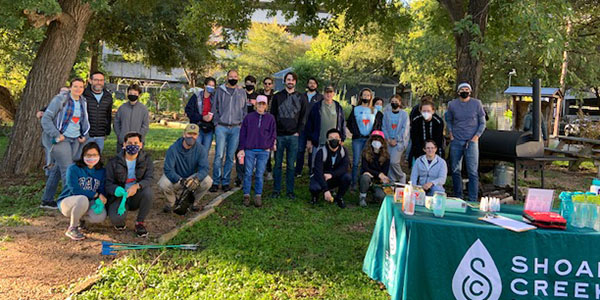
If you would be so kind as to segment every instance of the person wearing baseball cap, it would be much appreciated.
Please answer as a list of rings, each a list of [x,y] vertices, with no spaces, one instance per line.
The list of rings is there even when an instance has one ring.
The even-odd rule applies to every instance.
[[[267,97],[263,95],[259,95],[256,99],[256,104],[255,111],[247,115],[243,120],[240,132],[238,160],[244,163],[245,170],[243,184],[243,205],[250,206],[252,175],[255,174],[255,180],[254,189],[255,195],[253,200],[256,207],[262,206],[263,177],[270,152],[275,150],[276,130],[275,118],[270,114],[266,112],[268,101]]]
[[[373,198],[379,203],[384,199],[385,194],[381,186],[373,186],[373,184],[390,183],[390,179],[387,175],[390,167],[390,156],[384,134],[382,131],[374,130],[366,143],[365,148],[361,155],[361,162],[359,186],[360,195],[359,196],[359,205],[363,207],[367,207],[366,199],[367,193],[370,189],[373,193]]]
[[[208,148],[204,147],[198,139],[200,128],[198,124],[188,124],[183,131],[183,135],[170,146],[166,153],[164,165],[164,172],[158,183],[159,187],[165,195],[167,201],[162,211],[166,213],[171,212],[176,201],[176,195],[180,194],[181,190],[185,188],[192,191],[194,195],[194,202],[191,207],[191,211],[199,211],[199,201],[209,189],[212,185],[213,181],[209,175]]]
[[[450,159],[454,196],[463,199],[462,180],[461,172],[463,156],[465,160],[469,180],[468,187],[469,201],[478,201],[478,165],[479,159],[478,140],[485,130],[485,112],[482,104],[480,100],[471,97],[472,89],[469,83],[463,82],[458,85],[457,90],[459,97],[449,102],[447,111],[445,115],[446,123],[450,138]]]

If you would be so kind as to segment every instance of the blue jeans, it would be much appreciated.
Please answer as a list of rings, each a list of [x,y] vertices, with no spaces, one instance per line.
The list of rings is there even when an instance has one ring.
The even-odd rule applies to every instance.
[[[218,125],[215,130],[216,136],[216,145],[215,158],[213,166],[213,185],[217,185],[228,186],[230,183],[231,172],[234,160],[235,153],[238,146],[240,129],[240,126],[230,127]],[[223,167],[223,159],[225,155],[225,162]]]
[[[297,158],[298,144],[298,136],[290,135],[286,136],[277,136],[277,150],[275,154],[274,181],[274,185],[273,192],[278,194],[281,190],[282,172],[282,167],[284,151],[286,152],[286,162],[287,166],[286,173],[286,190],[288,194],[293,193],[294,189],[295,163]]]
[[[307,137],[305,133],[303,132],[299,135],[298,140],[298,151],[295,169],[295,174],[297,175],[301,174],[304,166],[306,150],[307,141]],[[309,162],[308,166],[309,170],[309,174],[310,174],[311,166],[311,155],[308,156]]]
[[[42,203],[49,203],[54,202],[54,197],[56,193],[58,186],[59,180],[61,180],[60,168],[55,164],[46,170],[47,175],[47,179],[44,191],[42,198]]]
[[[100,152],[102,152],[104,148],[105,137],[89,137],[85,144],[87,144],[91,142],[95,142],[99,146],[100,150]]]
[[[268,150],[263,150],[261,149],[256,151],[252,150],[246,150],[244,160],[245,172],[243,184],[243,191],[245,195],[249,195],[251,191],[252,179],[252,174],[256,168],[254,190],[256,195],[261,195],[263,190],[263,176],[266,168],[266,164],[270,153]]]
[[[204,131],[200,130],[199,138],[198,139],[203,146],[207,151],[207,153],[209,152],[212,144],[213,137],[214,131],[208,132],[210,133],[205,133]]]
[[[354,186],[357,184],[358,180],[358,176],[359,166],[361,158],[361,154],[367,140],[366,138],[353,138],[352,141],[353,163],[352,161],[352,178],[351,185]]]
[[[462,169],[462,160],[464,156],[466,166],[469,180],[468,187],[469,201],[477,201],[478,197],[478,164],[479,158],[478,143],[470,141],[459,141],[455,139],[450,142],[450,156],[453,188],[455,197],[463,198],[462,181],[461,173]]]

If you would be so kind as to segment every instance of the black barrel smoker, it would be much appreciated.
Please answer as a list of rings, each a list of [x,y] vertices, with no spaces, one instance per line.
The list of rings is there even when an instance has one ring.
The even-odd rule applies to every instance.
[[[544,144],[541,133],[541,110],[540,79],[532,79],[533,91],[533,95],[532,131],[528,132],[510,131],[486,129],[479,140],[479,144],[480,160],[504,161],[514,163],[514,199],[518,201],[518,172],[519,168],[527,170],[539,170],[541,173],[541,183],[543,189],[544,181],[544,173],[543,175],[544,164],[557,158],[544,156]]]

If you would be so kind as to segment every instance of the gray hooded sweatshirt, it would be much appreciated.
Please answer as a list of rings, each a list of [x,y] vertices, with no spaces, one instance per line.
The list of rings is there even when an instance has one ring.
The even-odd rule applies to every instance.
[[[149,113],[147,107],[141,102],[138,101],[133,105],[129,102],[122,104],[117,111],[114,120],[114,130],[118,139],[118,143],[122,144],[125,134],[134,131],[140,133],[144,139],[149,130]]]

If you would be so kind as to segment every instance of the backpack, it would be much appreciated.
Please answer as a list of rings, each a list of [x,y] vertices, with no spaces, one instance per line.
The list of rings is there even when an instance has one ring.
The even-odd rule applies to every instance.
[[[321,146],[319,146],[316,150],[315,155],[313,156],[311,165],[314,169],[314,165],[316,158],[316,153],[320,150],[322,150],[323,154],[323,159],[322,157],[323,164],[327,159],[328,155],[327,146],[325,145]],[[341,148],[340,153],[340,157],[342,160],[345,156],[345,146],[344,148],[341,144],[340,146]]]

